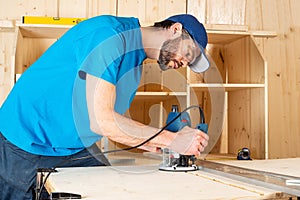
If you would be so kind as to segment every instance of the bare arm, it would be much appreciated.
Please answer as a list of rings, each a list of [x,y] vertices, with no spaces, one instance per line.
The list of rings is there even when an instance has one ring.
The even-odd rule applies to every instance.
[[[129,146],[134,146],[141,143],[159,131],[159,129],[145,125],[125,117],[119,114],[114,111],[115,95],[116,94],[114,85],[104,80],[87,74],[87,98],[91,129],[97,133],[107,137],[112,140]],[[201,131],[187,127],[178,132],[174,133],[168,131],[164,131],[158,136],[143,146],[149,150],[154,150],[157,146],[162,148],[167,147],[182,154],[199,155],[204,148],[207,144],[208,137]]]

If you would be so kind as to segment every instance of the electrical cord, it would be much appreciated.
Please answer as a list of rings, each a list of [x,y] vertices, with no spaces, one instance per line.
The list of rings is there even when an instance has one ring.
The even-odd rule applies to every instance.
[[[63,164],[73,161],[87,159],[98,155],[102,155],[112,153],[123,151],[127,151],[138,148],[138,147],[142,146],[156,137],[160,134],[165,130],[176,120],[185,112],[193,108],[198,108],[199,110],[200,115],[201,123],[205,123],[205,120],[203,111],[200,106],[192,105],[183,110],[184,111],[179,112],[177,116],[175,117],[159,130],[157,133],[150,137],[146,140],[139,144],[131,147],[120,149],[111,150],[103,152],[93,155],[86,156],[78,158],[73,158],[66,160],[63,161],[59,163],[54,167],[47,171],[48,173],[43,181],[38,193],[37,194],[36,200],[40,200],[40,195],[42,190],[45,186],[47,180],[52,172],[55,172],[57,167],[63,166]]]

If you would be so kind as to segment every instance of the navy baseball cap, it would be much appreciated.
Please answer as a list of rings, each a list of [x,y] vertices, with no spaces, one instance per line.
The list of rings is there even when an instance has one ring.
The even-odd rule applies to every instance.
[[[207,45],[208,40],[207,35],[206,29],[204,28],[203,24],[198,21],[195,17],[189,14],[178,14],[180,15],[175,15],[170,17],[166,19],[171,21],[181,23],[184,29],[187,31],[194,41],[196,41],[201,51],[201,54],[197,57],[195,61],[189,65],[192,71],[198,73],[206,71],[209,67],[210,63],[205,54],[204,49]]]

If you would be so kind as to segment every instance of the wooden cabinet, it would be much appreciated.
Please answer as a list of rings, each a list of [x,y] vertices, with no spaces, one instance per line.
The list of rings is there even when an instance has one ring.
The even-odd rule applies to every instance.
[[[189,81],[188,87],[203,104],[210,126],[209,134],[211,137],[212,152],[221,153],[237,154],[238,150],[245,147],[250,149],[252,158],[258,158],[262,159],[268,157],[267,151],[268,133],[268,109],[267,104],[268,100],[267,85],[267,63],[259,51],[251,34],[244,32],[227,32],[223,31],[217,32],[209,32],[209,43],[207,50],[213,61],[211,68],[201,75],[190,72],[188,79]],[[194,99],[193,101],[190,94],[191,105],[198,103]],[[220,138],[218,133],[221,132]],[[224,112],[221,111],[224,107]]]
[[[211,68],[207,71],[197,75],[188,68],[182,68],[178,70],[169,70],[161,72],[155,61],[147,59],[144,63],[144,68],[142,80],[136,96],[131,107],[125,115],[139,121],[157,127],[162,127],[165,123],[167,115],[170,110],[172,105],[177,104],[182,110],[191,105],[200,105],[204,110],[206,119],[209,124],[210,143],[207,152],[236,154],[240,148],[246,147],[250,149],[252,157],[261,159],[268,158],[268,122],[267,63],[258,49],[252,34],[245,31],[218,31],[208,30],[209,43],[207,47],[207,52],[211,60]],[[54,42],[65,32],[70,28],[70,26],[46,25],[19,25],[17,32],[17,39],[15,56],[15,74],[20,74],[25,70]],[[199,122],[199,112],[195,109],[189,111],[191,116],[193,127]],[[114,149],[119,144],[114,144]]]
[[[210,143],[205,152],[232,154],[236,154],[243,147],[249,148],[253,158],[264,159],[268,158],[268,105],[267,64],[263,56],[256,45],[253,34],[243,31],[216,31],[208,30],[209,43],[206,49],[208,57],[211,61],[211,65],[210,69],[203,73],[199,74],[194,73],[188,68],[177,70],[171,70],[160,72],[158,67],[155,61],[147,61],[144,70],[144,78],[141,83],[141,87],[131,107],[128,115],[134,119],[153,126],[162,127],[165,123],[168,112],[170,112],[173,104],[178,104],[181,110],[193,105],[199,105],[204,110],[206,120],[209,126]],[[193,128],[200,122],[200,117],[197,109],[191,109],[190,112]]]

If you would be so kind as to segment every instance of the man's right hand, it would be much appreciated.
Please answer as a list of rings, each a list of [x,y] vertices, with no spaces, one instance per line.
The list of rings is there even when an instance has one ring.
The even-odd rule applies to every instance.
[[[184,155],[193,155],[198,156],[203,152],[205,148],[208,144],[209,136],[205,133],[200,130],[192,128],[186,126],[176,133],[173,133],[178,135],[174,139],[170,144],[168,148],[169,148],[178,153]]]

